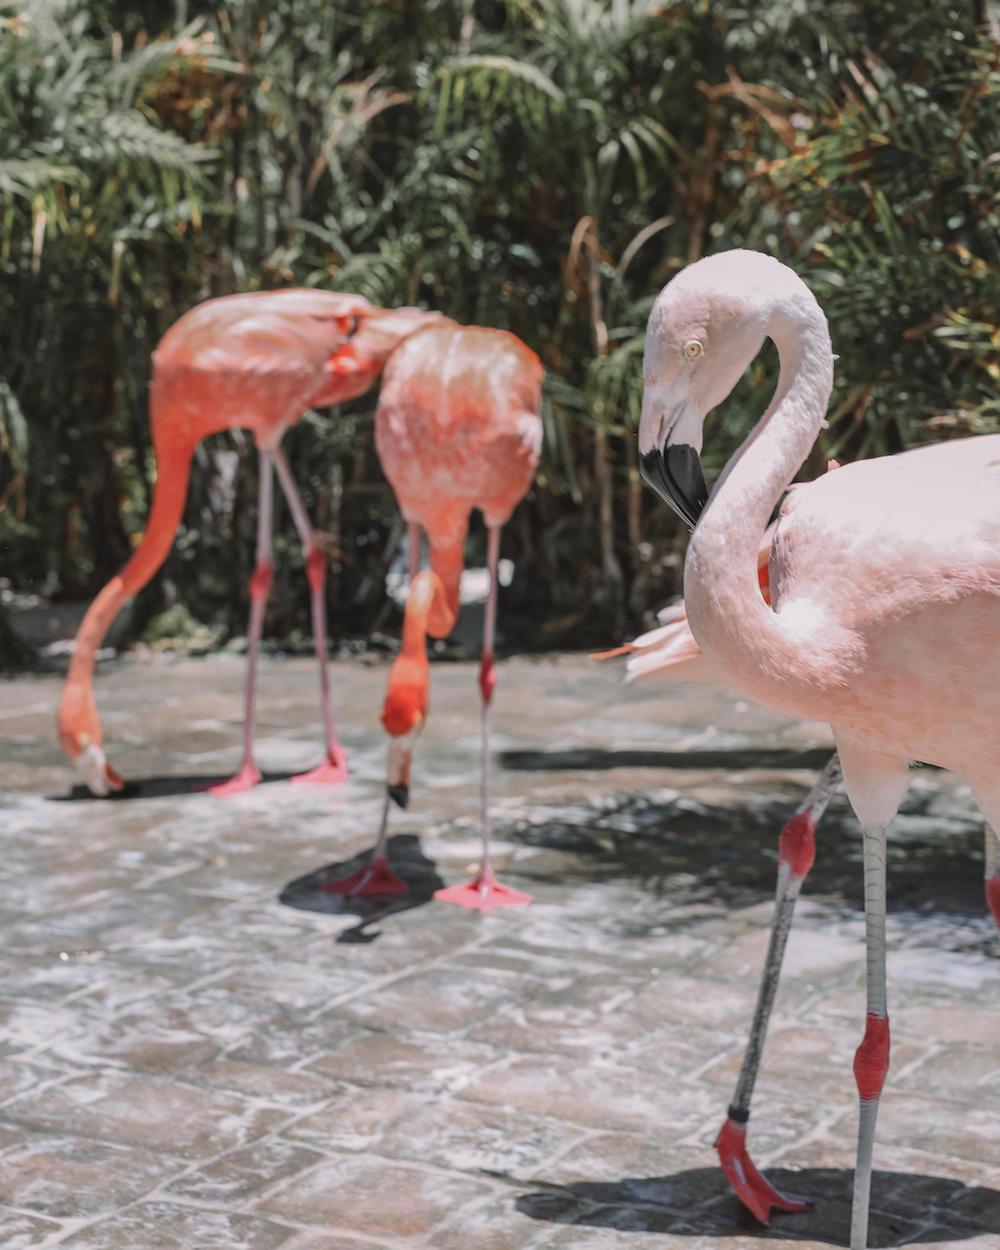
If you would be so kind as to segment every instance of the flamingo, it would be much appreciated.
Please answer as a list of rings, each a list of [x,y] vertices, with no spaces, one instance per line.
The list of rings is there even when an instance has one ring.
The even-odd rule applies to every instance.
[[[761,600],[756,573],[757,548],[774,506],[791,483],[822,427],[834,375],[827,319],[799,276],[770,256],[739,250],[707,257],[683,270],[659,293],[647,329],[639,452],[643,476],[694,527],[685,563],[685,602],[692,635],[719,676],[738,693],[786,715],[830,722],[843,770],[844,785],[864,832],[867,1023],[854,1065],[860,1108],[850,1246],[866,1248],[875,1128],[889,1057],[885,945],[885,832],[908,787],[908,760],[938,764],[965,777],[989,826],[1000,820],[1000,648],[1000,436],[984,436],[855,464],[790,490],[781,508],[771,556],[773,611]],[[709,496],[699,461],[705,414],[724,400],[767,336],[776,343],[782,366],[777,392],[763,418],[730,460]]]
[[[543,369],[536,355],[512,334],[499,330],[446,324],[419,329],[397,347],[386,365],[376,417],[376,443],[385,474],[394,489],[408,527],[412,587],[407,606],[403,649],[392,668],[381,722],[393,738],[387,794],[405,807],[413,745],[427,711],[429,675],[424,643],[425,635],[446,636],[457,618],[465,539],[472,508],[482,510],[488,531],[487,560],[490,577],[479,678],[482,706],[481,757],[481,803],[482,863],[475,881],[437,891],[434,898],[475,909],[528,904],[532,896],[499,883],[491,867],[489,807],[491,707],[496,680],[494,645],[500,531],[532,482],[541,447],[540,391]],[[414,602],[423,530],[427,532],[434,585],[426,582]]]
[[[79,629],[58,713],[59,741],[65,753],[76,762],[93,794],[122,789],[122,777],[107,763],[93,691],[94,657],[110,624],[124,603],[149,581],[169,552],[183,511],[192,455],[197,444],[211,433],[249,427],[259,448],[260,464],[256,569],[250,583],[251,604],[242,763],[235,777],[211,791],[223,797],[243,792],[262,779],[254,759],[254,703],[257,657],[271,578],[272,465],[276,470],[306,553],[327,755],[322,765],[292,781],[337,785],[346,779],[346,755],[338,739],[328,690],[324,586],[327,560],[317,545],[281,445],[283,434],[311,407],[332,405],[361,394],[373,384],[395,344],[417,327],[442,317],[409,308],[386,313],[359,296],[313,290],[294,289],[229,296],[204,302],[180,318],[163,337],[152,359],[151,430],[157,461],[157,480],[149,521],[143,540],[123,571],[104,588],[90,606]]]

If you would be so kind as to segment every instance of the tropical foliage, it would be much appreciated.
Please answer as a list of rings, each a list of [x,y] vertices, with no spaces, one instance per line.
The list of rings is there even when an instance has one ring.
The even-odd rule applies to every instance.
[[[546,366],[545,447],[537,482],[504,534],[517,570],[502,607],[508,635],[546,645],[595,641],[638,629],[676,592],[686,532],[638,479],[635,452],[643,325],[654,295],[678,268],[707,252],[740,245],[772,252],[798,269],[826,307],[840,359],[829,428],[805,472],[818,472],[826,456],[865,457],[934,439],[1000,428],[1000,20],[985,0],[884,0],[879,5],[791,0],[436,0],[293,0],[123,4],[114,0],[3,0],[0,18],[0,573],[15,590],[83,599],[119,568],[142,532],[155,474],[145,425],[150,353],[166,327],[194,302],[236,290],[302,284],[357,291],[384,305],[422,303],[463,321],[510,328],[537,350]],[[288,437],[289,454],[331,559],[330,606],[335,632],[365,636],[395,623],[383,583],[403,530],[373,450],[373,395],[337,411],[311,413]],[[141,603],[138,621],[178,601],[222,634],[242,631],[253,530],[253,454],[240,436],[221,436],[200,450],[178,547]],[[777,368],[766,348],[728,404],[711,418],[711,466],[717,469],[764,408]],[[290,518],[278,515],[279,578],[268,630],[283,638],[308,632],[307,599]],[[481,560],[482,531],[472,532],[469,557]]]

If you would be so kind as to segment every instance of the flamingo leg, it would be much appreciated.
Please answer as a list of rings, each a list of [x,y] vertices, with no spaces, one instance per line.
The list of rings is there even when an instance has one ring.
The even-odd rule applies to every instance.
[[[386,793],[379,836],[371,856],[364,868],[344,879],[324,884],[322,888],[327,892],[344,894],[354,897],[359,896],[407,893],[408,887],[389,869],[387,852],[390,794]]]
[[[992,916],[1000,929],[1000,843],[991,825],[988,822],[985,826],[984,883],[986,897]]]
[[[865,824],[863,828],[865,897],[867,1017],[865,1036],[854,1059],[854,1072],[860,1098],[860,1117],[850,1240],[850,1250],[866,1250],[868,1227],[875,1127],[880,1097],[888,1066],[890,1037],[887,1012],[886,973],[886,825]]]
[[[327,756],[323,763],[313,770],[292,778],[292,784],[312,784],[333,785],[345,783],[348,774],[346,753],[338,738],[329,688],[327,657],[326,605],[325,600],[326,556],[316,544],[310,523],[283,450],[279,447],[273,453],[276,470],[306,554],[307,575],[310,583],[314,645],[319,670],[321,707],[323,716]]]
[[[779,867],[775,907],[768,949],[754,1016],[742,1067],[728,1115],[716,1141],[721,1166],[738,1196],[760,1221],[767,1224],[771,1207],[789,1211],[802,1211],[806,1206],[784,1196],[758,1172],[746,1150],[746,1128],[750,1115],[750,1106],[798,894],[813,861],[815,849],[815,829],[842,778],[839,757],[835,752],[807,797],[783,828],[779,842]]]
[[[324,885],[324,891],[351,895],[392,894],[406,893],[408,888],[389,868],[387,852],[389,810],[394,787],[387,787],[378,840],[367,865],[358,872],[345,879]],[[408,526],[409,570],[411,586],[420,571],[422,535],[422,528],[419,522],[409,522]]]
[[[441,901],[453,902],[474,910],[484,910],[498,907],[524,905],[532,902],[532,896],[503,885],[495,878],[490,861],[490,818],[489,807],[491,756],[490,746],[492,698],[496,680],[494,657],[495,623],[498,592],[497,572],[499,559],[500,526],[488,526],[488,565],[490,576],[490,587],[485,610],[483,650],[479,678],[482,702],[481,771],[481,820],[483,852],[479,874],[473,882],[436,891],[434,897]]]
[[[423,533],[420,522],[408,522],[408,531],[409,576],[411,585],[421,570],[421,564]]]
[[[259,452],[259,486],[257,551],[256,568],[250,583],[251,612],[248,633],[248,659],[243,730],[243,759],[238,774],[228,781],[210,788],[210,792],[219,797],[228,797],[247,791],[262,779],[254,758],[254,713],[257,664],[265,611],[273,576],[271,551],[272,539],[273,494],[272,453],[266,449]]]

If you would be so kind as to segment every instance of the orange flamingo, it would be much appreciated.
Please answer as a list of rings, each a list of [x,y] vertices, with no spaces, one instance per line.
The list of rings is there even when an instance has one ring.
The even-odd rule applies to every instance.
[[[392,349],[407,333],[440,316],[409,308],[386,313],[359,296],[312,290],[287,290],[236,295],[203,303],[180,318],[162,339],[153,357],[151,428],[157,463],[157,481],[146,535],[130,562],[95,598],[80,627],[58,713],[59,744],[80,768],[92,792],[102,795],[123,785],[122,779],[106,761],[101,726],[93,695],[94,659],[109,625],[127,599],[137,593],[160,567],[174,540],[186,496],[191,458],[198,443],[212,433],[235,428],[251,429],[260,454],[257,561],[250,587],[251,605],[242,764],[235,778],[212,791],[223,796],[242,792],[261,780],[253,752],[256,662],[271,579],[272,464],[276,470],[306,552],[326,742],[326,759],[318,768],[293,780],[335,785],[346,778],[346,756],[337,736],[328,689],[324,590],[326,558],[315,543],[309,522],[280,444],[285,431],[311,407],[328,406],[359,395],[371,386]]]
[[[487,524],[490,588],[485,611],[483,650],[479,678],[482,701],[481,809],[483,857],[476,881],[436,892],[435,898],[475,909],[527,904],[532,897],[500,884],[491,868],[489,810],[491,706],[495,684],[494,639],[500,530],[532,482],[541,447],[540,391],[543,369],[536,355],[512,334],[497,330],[445,324],[418,329],[394,351],[386,366],[376,418],[376,442],[381,461],[408,524],[411,574],[402,649],[391,670],[381,722],[391,737],[387,803],[380,840],[369,868],[383,860],[389,797],[406,806],[413,746],[426,717],[430,689],[425,636],[446,636],[457,618],[465,539],[472,508],[480,508]],[[423,529],[428,532],[432,578],[418,572]],[[379,892],[378,881],[353,880],[342,884],[350,893]]]

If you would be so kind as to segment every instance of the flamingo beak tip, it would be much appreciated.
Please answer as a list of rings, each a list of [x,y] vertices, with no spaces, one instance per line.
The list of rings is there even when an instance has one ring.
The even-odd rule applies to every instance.
[[[88,788],[95,796],[106,797],[111,790],[119,791],[123,788],[124,782],[114,769],[108,765],[102,748],[89,740],[84,748],[76,757],[75,762]]]
[[[668,443],[662,450],[657,448],[640,455],[640,466],[642,475],[650,486],[694,529],[708,500],[708,493],[697,450],[688,443]]]

